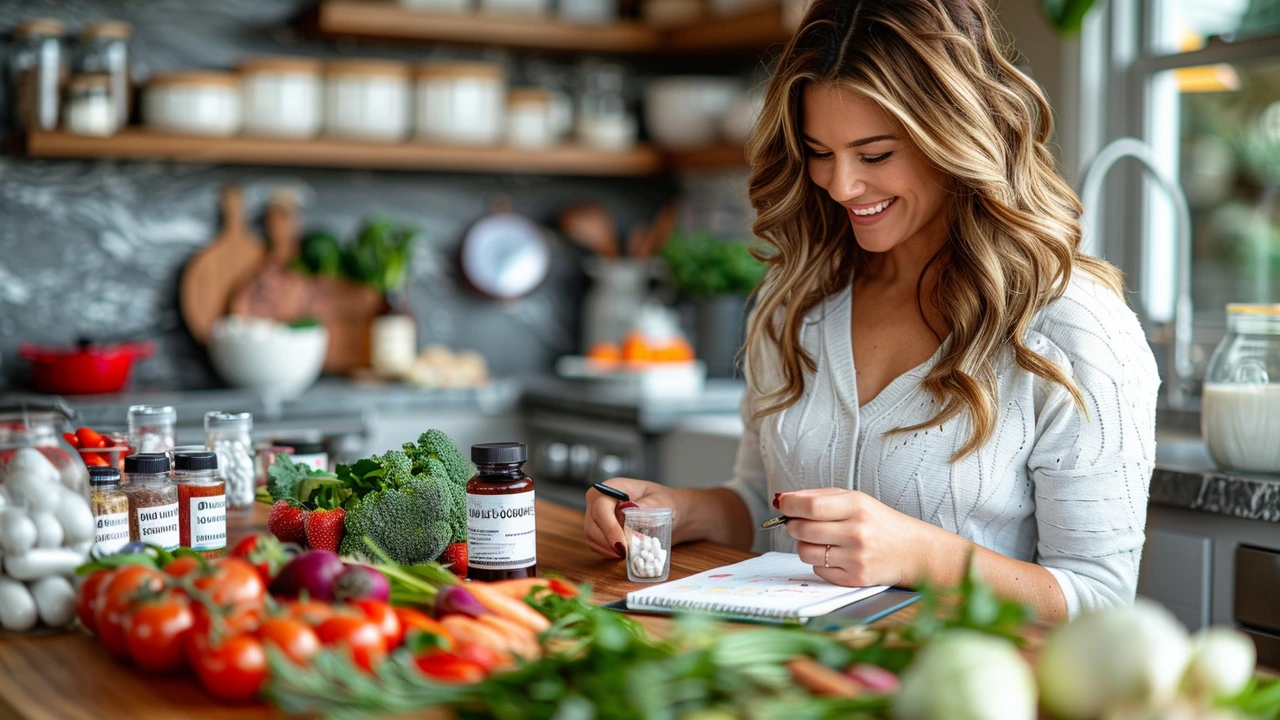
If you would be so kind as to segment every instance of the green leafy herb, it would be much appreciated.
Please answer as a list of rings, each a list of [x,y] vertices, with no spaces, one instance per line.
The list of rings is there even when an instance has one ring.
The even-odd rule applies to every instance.
[[[747,295],[764,279],[767,267],[753,255],[747,244],[741,242],[725,241],[706,234],[674,236],[663,249],[662,256],[670,273],[673,286],[679,291],[694,296],[711,296],[731,294]]]

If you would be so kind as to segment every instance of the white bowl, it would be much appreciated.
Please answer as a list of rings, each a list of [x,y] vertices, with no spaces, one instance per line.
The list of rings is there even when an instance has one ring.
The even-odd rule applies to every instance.
[[[314,383],[322,371],[328,344],[328,332],[323,326],[295,328],[269,320],[228,317],[215,322],[208,346],[214,367],[229,384],[273,397],[289,398],[299,395]]]
[[[733,78],[702,76],[680,76],[650,80],[645,89],[645,119],[650,134],[658,145],[671,150],[694,149],[711,145],[716,141],[721,120],[743,93],[743,81]]]

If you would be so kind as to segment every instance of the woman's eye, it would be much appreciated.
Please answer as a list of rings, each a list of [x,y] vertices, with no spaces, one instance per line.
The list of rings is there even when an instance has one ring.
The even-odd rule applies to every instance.
[[[810,148],[806,151],[810,157],[815,159],[822,160],[830,158],[834,155],[830,152],[819,152]]]
[[[889,158],[892,154],[892,152],[886,152],[878,155],[864,156],[862,159],[864,163],[875,164],[883,162]]]

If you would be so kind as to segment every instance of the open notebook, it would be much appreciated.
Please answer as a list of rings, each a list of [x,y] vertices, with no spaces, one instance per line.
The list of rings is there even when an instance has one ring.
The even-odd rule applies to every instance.
[[[696,611],[732,617],[795,621],[826,614],[844,606],[887,590],[887,586],[859,587],[836,586],[818,577],[811,566],[801,561],[795,553],[769,552],[748,560],[628,593],[626,599],[627,609],[653,612]]]

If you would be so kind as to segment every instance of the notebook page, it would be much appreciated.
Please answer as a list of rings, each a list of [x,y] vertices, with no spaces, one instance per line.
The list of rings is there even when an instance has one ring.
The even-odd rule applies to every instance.
[[[823,614],[883,591],[887,586],[855,588],[834,585],[818,577],[810,566],[791,553],[769,552],[745,561],[628,593],[627,606],[633,609],[678,609],[780,618],[805,618]]]

